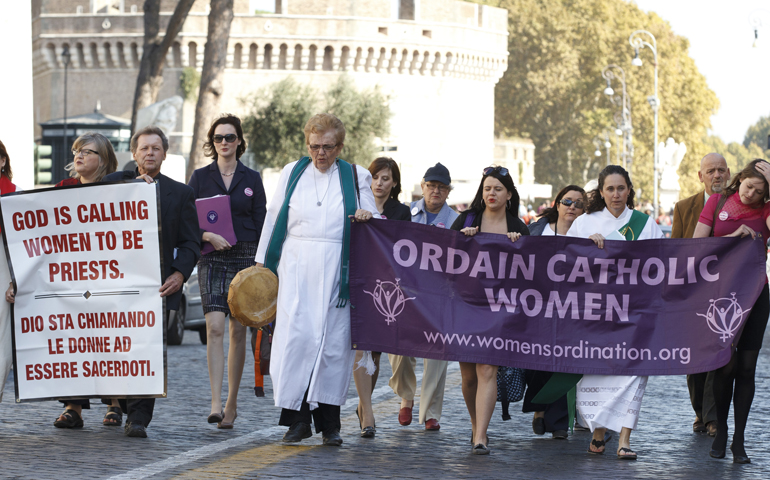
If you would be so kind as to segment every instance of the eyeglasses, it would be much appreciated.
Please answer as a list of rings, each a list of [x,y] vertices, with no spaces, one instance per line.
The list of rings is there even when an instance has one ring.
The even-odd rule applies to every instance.
[[[499,171],[500,175],[504,176],[508,175],[509,171],[507,168],[501,167],[500,166],[494,167],[490,167],[492,166],[485,168],[483,171],[483,175],[489,175],[493,173],[495,171]]]
[[[223,140],[227,142],[228,143],[234,143],[238,138],[239,137],[235,134],[229,134],[225,135],[214,135],[212,139],[213,139],[213,142],[218,144],[223,142]]]
[[[444,193],[449,190],[449,186],[438,183],[425,183],[424,185],[426,189],[430,191],[434,190],[438,190],[439,192]]]
[[[92,154],[99,155],[99,153],[93,150],[83,148],[78,150],[74,149],[72,151],[72,155],[76,157],[82,153],[84,157],[85,156]]]
[[[339,144],[335,144],[333,145],[309,145],[310,150],[314,152],[315,152],[319,151],[322,147],[326,153],[333,151]]]
[[[577,200],[579,201],[575,201],[567,199],[562,199],[559,203],[567,207],[573,206],[573,204],[576,209],[583,209],[584,205],[583,201]]]

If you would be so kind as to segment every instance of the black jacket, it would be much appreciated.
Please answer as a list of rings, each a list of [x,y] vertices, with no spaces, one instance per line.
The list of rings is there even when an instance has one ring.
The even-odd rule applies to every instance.
[[[409,207],[390,197],[386,202],[383,209],[382,215],[384,215],[386,219],[391,220],[411,221],[411,215]]]
[[[530,233],[525,223],[520,219],[507,210],[506,211],[507,229],[509,233],[514,232],[520,233],[522,235],[529,235]],[[465,220],[471,210],[467,210],[460,214],[451,227],[452,230],[460,231],[464,226]],[[478,213],[471,224],[470,227],[480,227],[482,220],[482,213]]]
[[[238,241],[249,242],[258,242],[266,214],[266,197],[260,174],[238,161],[229,190],[225,186],[218,168],[217,162],[215,161],[208,166],[195,170],[189,182],[189,186],[193,188],[195,199],[211,197],[218,195],[229,195],[234,232]],[[200,236],[204,233],[206,229],[200,229]]]
[[[189,278],[200,256],[200,235],[194,201],[194,193],[191,187],[160,174],[154,178],[159,185],[161,216],[161,235],[162,243],[161,247],[163,266],[162,283],[175,271],[179,271],[183,276],[185,281]],[[133,171],[121,171],[110,174],[103,178],[103,182],[133,180],[139,175],[138,170]],[[166,310],[178,310],[182,293],[182,288],[171,296],[166,297]]]

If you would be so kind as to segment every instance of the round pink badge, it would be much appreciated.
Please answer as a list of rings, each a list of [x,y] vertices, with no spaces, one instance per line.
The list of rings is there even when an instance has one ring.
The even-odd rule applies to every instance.
[[[244,192],[247,196],[251,197],[253,194],[253,190],[250,188],[245,188]]]
[[[719,214],[719,219],[722,221],[724,221],[728,219],[728,213],[725,211],[721,211]]]
[[[442,222],[439,223],[435,225],[439,227],[442,228],[446,228],[446,225]]]

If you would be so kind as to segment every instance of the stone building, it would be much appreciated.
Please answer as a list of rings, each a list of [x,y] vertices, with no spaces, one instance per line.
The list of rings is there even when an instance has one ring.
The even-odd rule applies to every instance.
[[[235,16],[231,30],[222,111],[245,114],[241,99],[290,75],[299,82],[310,83],[322,92],[342,74],[349,75],[359,89],[378,85],[389,96],[392,113],[390,138],[382,139],[382,144],[398,147],[391,155],[401,164],[404,192],[411,192],[428,166],[440,161],[449,167],[454,179],[479,179],[481,169],[494,161],[494,86],[507,68],[507,11],[458,0],[275,0],[275,14],[254,14],[248,0],[235,0]],[[61,54],[66,45],[72,53],[68,72],[68,115],[89,113],[100,100],[103,113],[129,119],[143,42],[143,0],[33,0],[34,112],[37,140],[41,139],[40,123],[63,117],[64,71]],[[167,58],[160,99],[181,94],[179,77],[186,66],[201,69],[206,38],[208,1],[197,0]],[[181,118],[171,136],[173,152],[188,155],[194,119],[194,99],[184,103]],[[176,1],[162,0],[161,25],[169,20]]]

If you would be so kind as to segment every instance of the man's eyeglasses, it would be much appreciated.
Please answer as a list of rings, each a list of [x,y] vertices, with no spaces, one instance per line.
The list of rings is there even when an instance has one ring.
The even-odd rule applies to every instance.
[[[498,166],[496,167],[488,167],[483,170],[483,175],[490,175],[495,171],[499,171],[500,175],[504,176],[508,175],[509,171],[508,169],[503,167]]]
[[[318,152],[322,147],[324,151],[328,153],[334,150],[338,145],[339,144],[335,144],[333,145],[309,145],[310,150],[314,152]]]
[[[439,192],[444,193],[448,191],[449,190],[449,186],[438,183],[426,183],[424,187],[430,191],[434,190],[438,190]]]
[[[83,148],[78,150],[73,149],[72,151],[72,155],[76,157],[82,153],[84,157],[91,154],[99,155],[98,152],[94,151],[95,150],[87,149]]]
[[[223,142],[223,140],[227,142],[228,143],[234,143],[238,138],[239,137],[235,134],[219,135],[218,134],[213,136],[213,142],[218,144]]]
[[[582,200],[575,201],[567,199],[562,199],[559,203],[567,207],[573,206],[573,204],[576,209],[580,209],[582,210],[584,208],[584,204]]]

